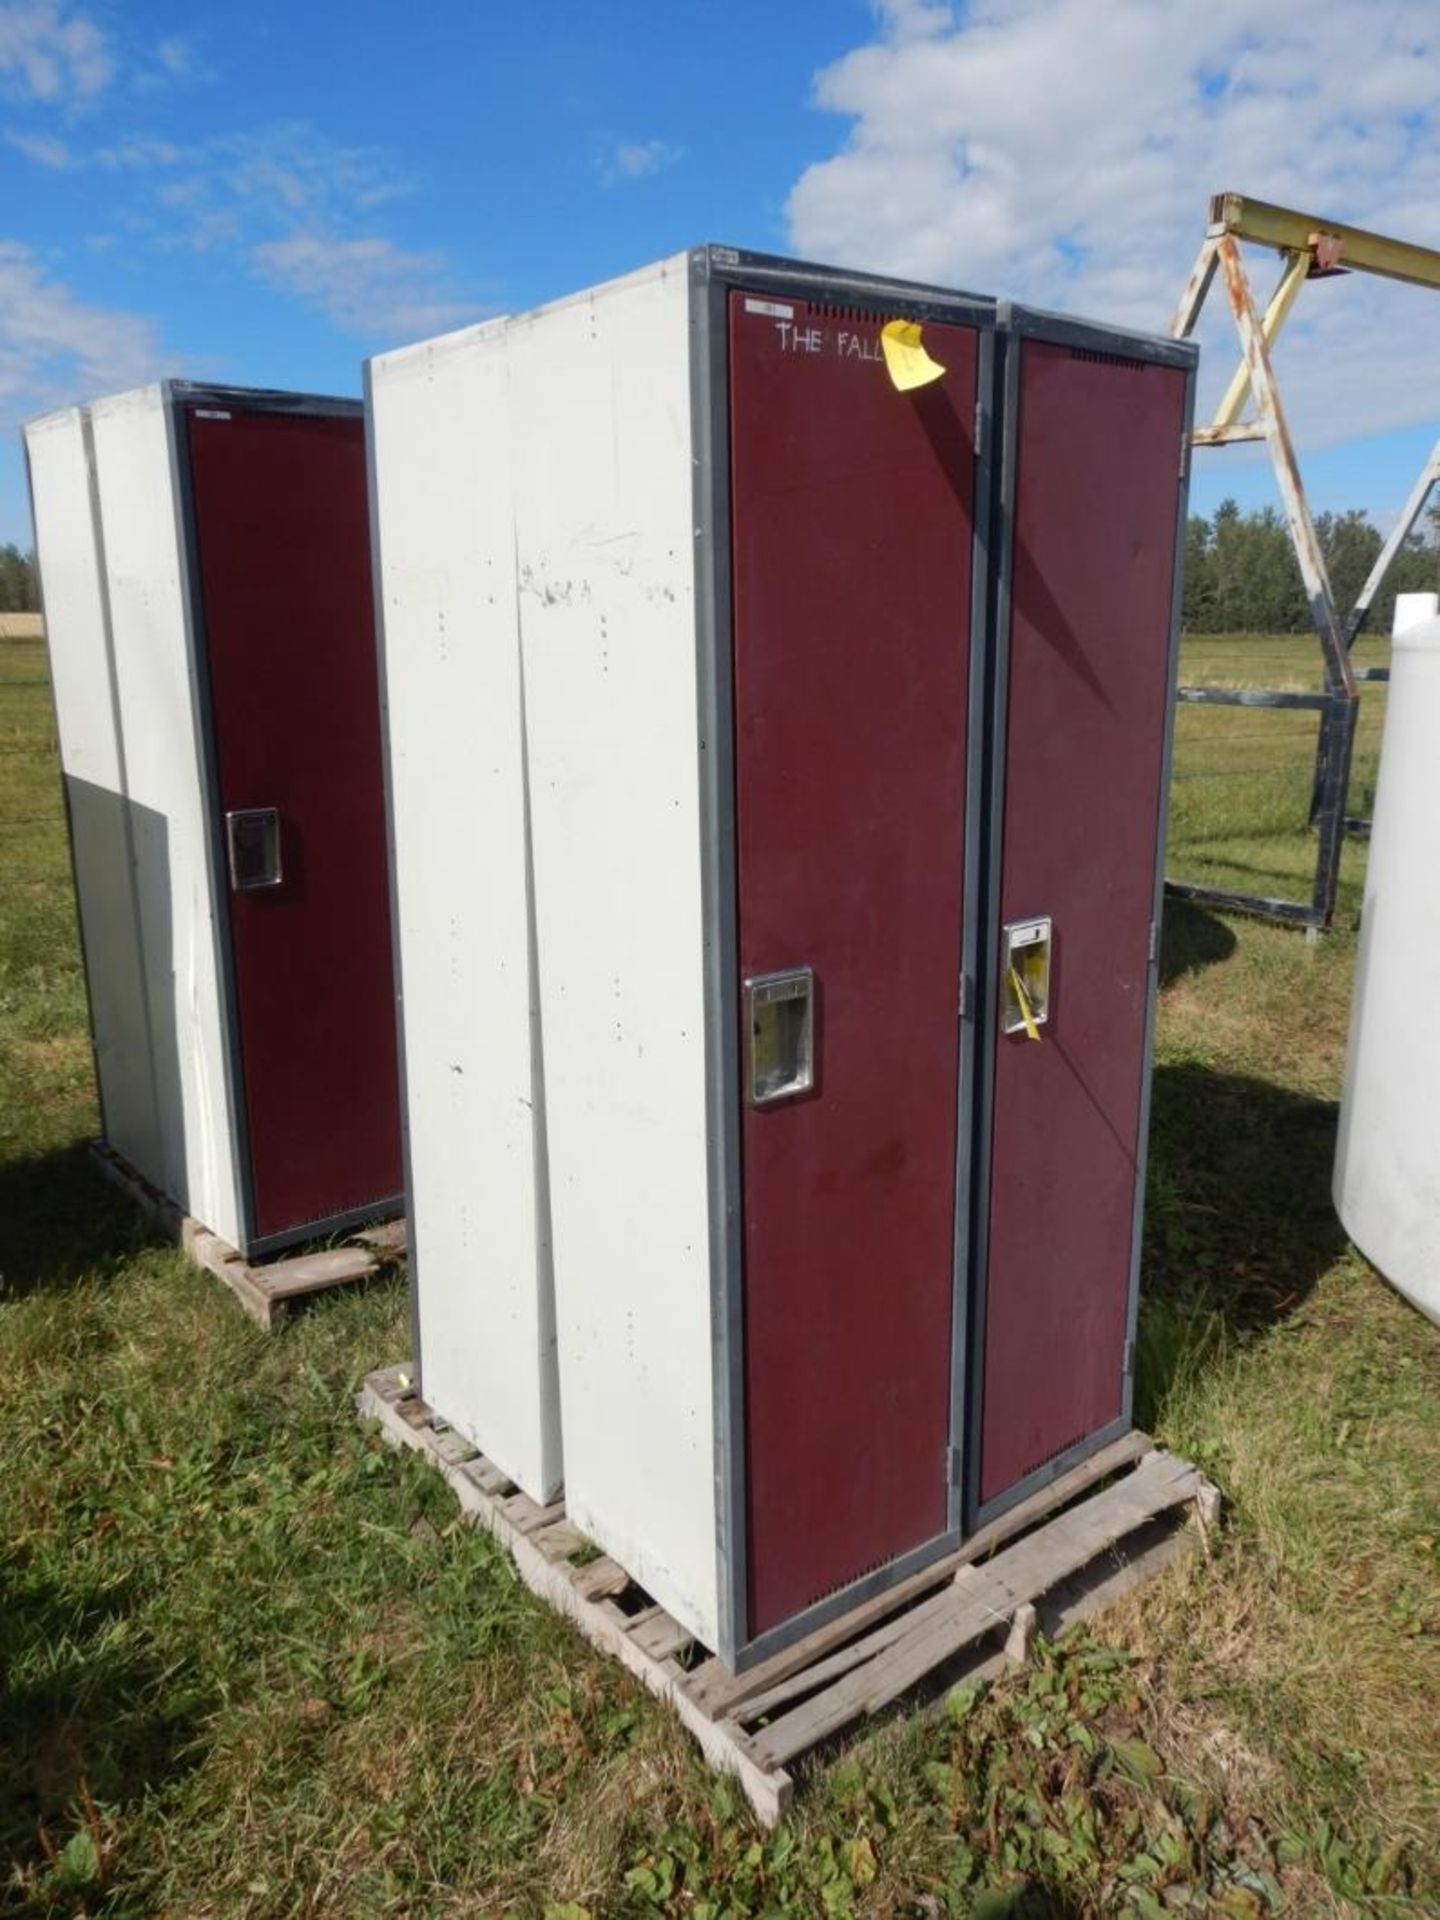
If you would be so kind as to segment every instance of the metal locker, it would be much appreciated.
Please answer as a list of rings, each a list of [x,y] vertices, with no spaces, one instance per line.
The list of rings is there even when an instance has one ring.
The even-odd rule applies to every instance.
[[[1175,539],[1193,349],[1078,329],[970,296],[710,247],[538,310],[384,357],[371,374],[418,1269],[419,1358],[426,1400],[514,1474],[564,1488],[568,1515],[702,1642],[743,1666],[943,1553],[1033,1470],[1030,1451],[1096,1444],[1119,1416],[1152,972],[1148,949],[1173,639]],[[1046,1281],[1078,1227],[1074,1181],[1041,1198],[1039,1239],[1014,1220],[1034,1140],[1063,1158],[1080,1132],[1078,1165],[1108,1179],[1106,1223],[1123,1216],[1123,1249],[1105,1241],[1070,1294],[1098,1348],[1081,1388],[1013,1438],[1004,1397],[1023,1393],[1024,1303],[1037,1298],[1035,1360],[1054,1372]],[[1013,1071],[1091,1062],[1091,1015],[1124,1056],[1105,1123],[1131,1129],[1121,1176],[1092,1149],[1093,1109]],[[1105,409],[1118,410],[1113,460],[1083,442]],[[1093,801],[1084,782],[1103,756],[1126,762]],[[1115,946],[1097,960],[1091,932],[1108,918]],[[1145,402],[1128,423],[1131,367]]]
[[[970,1049],[959,1009],[976,936],[985,600],[992,302],[708,248],[536,312],[385,357],[370,369],[412,1166],[420,1372],[426,1399],[520,1479],[519,1459],[553,1491],[562,1434],[568,1512],[708,1644],[744,1658],[959,1537],[962,1492],[953,1470],[965,1250],[956,1170],[968,1152]],[[888,378],[879,333],[900,317],[918,324],[938,377],[911,393]]]
[[[119,1155],[183,1210],[250,1255],[399,1210],[402,1181],[362,408],[352,402],[169,382],[33,422],[26,434],[105,1136]]]

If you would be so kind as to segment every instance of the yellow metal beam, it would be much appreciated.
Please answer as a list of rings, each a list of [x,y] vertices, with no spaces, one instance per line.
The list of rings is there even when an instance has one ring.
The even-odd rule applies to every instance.
[[[1272,346],[1307,276],[1310,256],[1302,252],[1292,256],[1263,317],[1261,328],[1267,347]],[[1212,426],[1219,429],[1234,425],[1250,391],[1250,376],[1247,364],[1242,360],[1213,417]]]
[[[1210,206],[1210,228],[1243,240],[1285,252],[1313,253],[1318,239],[1339,242],[1332,264],[1355,271],[1367,272],[1421,286],[1440,288],[1440,252],[1324,218],[1229,193],[1215,195]]]

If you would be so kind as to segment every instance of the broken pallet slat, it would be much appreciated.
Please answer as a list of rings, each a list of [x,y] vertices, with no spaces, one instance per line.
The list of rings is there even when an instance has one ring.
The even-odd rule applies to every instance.
[[[761,1759],[779,1765],[859,1715],[869,1714],[892,1701],[970,1643],[1010,1624],[1021,1605],[1033,1602],[1061,1580],[1085,1567],[1132,1529],[1193,1498],[1202,1477],[1168,1455],[1149,1452],[1130,1476],[1097,1493],[981,1566],[962,1567],[950,1589],[921,1604],[905,1617],[904,1630],[877,1648],[875,1657],[856,1666],[835,1684],[755,1734],[752,1744]]]
[[[408,1223],[403,1217],[362,1229],[351,1237],[356,1242],[370,1247],[378,1252],[401,1256],[406,1255],[408,1247]]]
[[[249,1268],[253,1280],[273,1299],[287,1299],[365,1277],[377,1271],[379,1264],[373,1252],[360,1246],[344,1246],[300,1254]]]

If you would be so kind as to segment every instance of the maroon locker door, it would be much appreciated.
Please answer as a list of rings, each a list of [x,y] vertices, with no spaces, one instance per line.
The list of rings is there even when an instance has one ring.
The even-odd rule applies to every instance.
[[[1147,1014],[1150,928],[1169,694],[1168,659],[1187,378],[1185,370],[1026,338],[1011,349],[1020,353],[1000,908],[1002,924],[1049,914],[1054,925],[1050,1020],[1037,1044],[1023,1034],[996,1037],[979,1495],[984,1503],[1121,1418]]]
[[[284,873],[278,887],[229,894],[235,995],[253,1190],[252,1237],[262,1239],[392,1199],[402,1188],[378,681],[374,634],[363,419],[359,417],[252,410],[227,397],[225,404],[186,408],[200,593],[222,811],[278,808]]]
[[[877,316],[736,292],[730,302],[735,727],[740,978],[806,964],[815,970],[817,1083],[812,1095],[745,1113],[742,1121],[748,1628],[754,1637],[843,1585],[945,1532],[947,1519],[957,1092],[977,336],[971,329],[927,324],[925,344],[947,370],[942,380],[910,394],[896,391],[880,362]]]

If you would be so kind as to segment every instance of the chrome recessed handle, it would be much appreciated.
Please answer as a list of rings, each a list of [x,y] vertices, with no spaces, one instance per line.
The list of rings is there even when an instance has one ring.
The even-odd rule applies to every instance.
[[[233,892],[245,892],[277,887],[284,881],[279,813],[274,807],[231,811],[225,815],[230,880]]]
[[[1048,915],[1007,924],[1002,932],[1001,977],[1001,1030],[1005,1035],[1021,1033],[1038,1042],[1041,1028],[1049,1021],[1051,1001],[1052,920]]]
[[[746,978],[743,993],[746,1051],[746,1095],[750,1107],[769,1107],[809,1092],[814,1084],[814,976],[812,968],[804,966]]]

